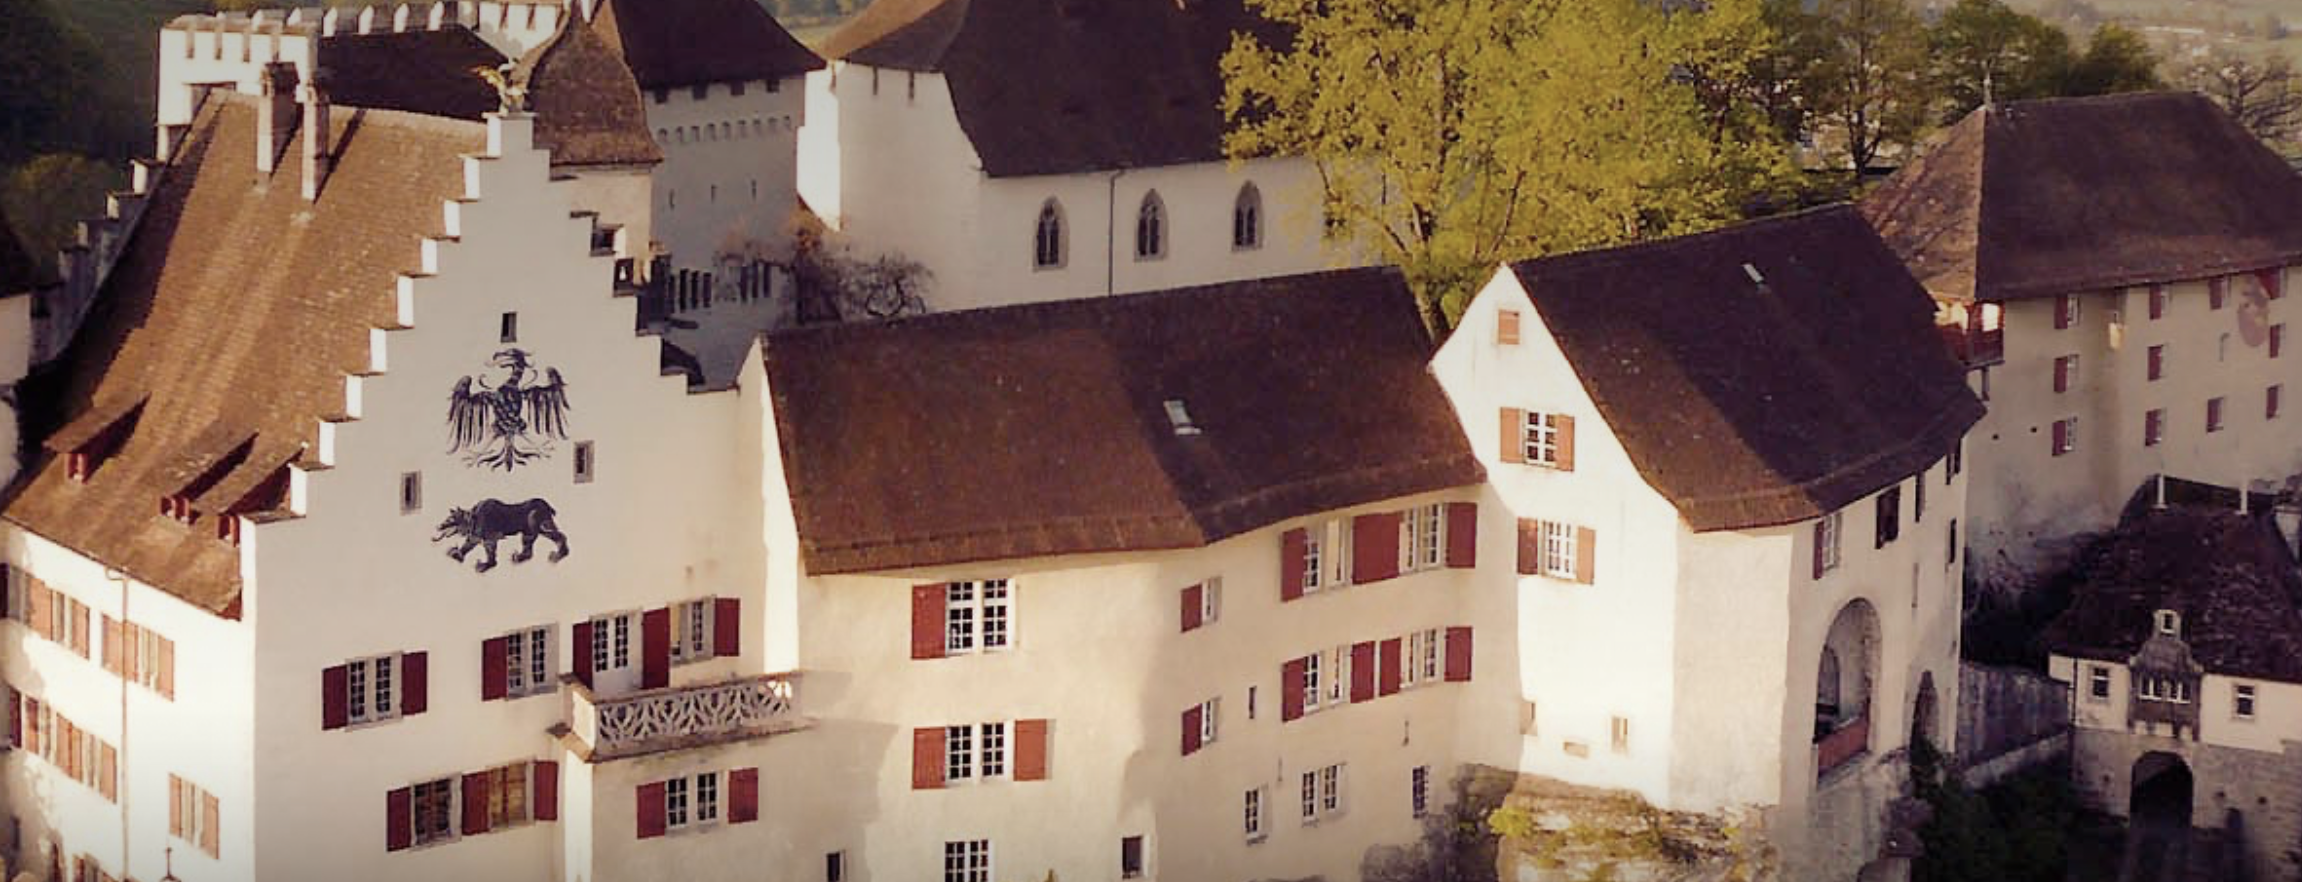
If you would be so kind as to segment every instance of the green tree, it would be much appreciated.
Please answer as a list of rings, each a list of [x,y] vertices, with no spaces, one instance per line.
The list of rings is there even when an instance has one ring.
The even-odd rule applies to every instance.
[[[2059,95],[2075,60],[2067,34],[2042,20],[2017,12],[1998,0],[1959,0],[1928,29],[1928,46],[1934,61],[1934,88],[1944,101],[1944,121],[1954,121],[1988,102]]]
[[[65,20],[47,0],[0,0],[0,63],[0,166],[40,152],[85,144],[94,136],[99,108],[86,99],[100,90],[102,72],[97,50],[88,36]]]
[[[12,221],[28,255],[52,272],[59,249],[74,235],[77,221],[102,214],[107,193],[127,185],[125,170],[107,163],[74,154],[46,154],[37,156],[0,179],[0,209]]]
[[[1934,100],[1928,69],[1926,29],[1903,0],[1821,0],[1814,17],[1818,54],[1809,69],[1801,92],[1823,134],[1841,140],[1849,169],[1859,174],[1871,169],[1882,150],[1913,145],[1927,125]]]
[[[1745,103],[1706,103],[1702,84],[1740,82],[1770,42],[1756,0],[1714,0],[1698,11],[1635,0],[1250,0],[1250,5],[1294,35],[1279,47],[1239,35],[1223,60],[1231,156],[1306,156],[1318,170],[1329,235],[1405,268],[1434,330],[1445,330],[1493,268],[1504,260],[1707,228],[1735,217],[1755,195],[1778,185],[1789,169],[1779,138],[1746,136],[1763,129],[1763,120]]]
[[[2137,31],[2114,23],[2104,23],[2093,32],[2086,51],[2072,67],[2062,88],[2061,95],[2097,95],[2165,88],[2165,84],[2159,74],[2160,60]]]

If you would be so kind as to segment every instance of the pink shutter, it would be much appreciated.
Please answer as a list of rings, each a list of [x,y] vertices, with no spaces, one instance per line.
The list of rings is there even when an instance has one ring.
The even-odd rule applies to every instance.
[[[1556,439],[1556,459],[1555,468],[1561,471],[1570,472],[1575,471],[1576,453],[1576,435],[1575,420],[1572,416],[1557,414],[1551,417]]]
[[[1366,584],[1396,577],[1399,573],[1398,546],[1402,515],[1397,512],[1362,514],[1352,519],[1352,563],[1354,584]]]
[[[1356,703],[1371,700],[1376,696],[1376,644],[1370,641],[1357,643],[1352,646],[1350,657],[1350,701]]]
[[[945,656],[944,624],[947,598],[946,586],[942,583],[913,585],[911,611],[911,659],[937,659]]]
[[[1308,531],[1302,527],[1286,531],[1282,536],[1281,560],[1282,570],[1279,581],[1282,602],[1299,599],[1304,593],[1304,577],[1308,553]]]
[[[758,768],[753,768],[732,769],[729,774],[730,788],[729,823],[736,824],[752,822],[758,820]]]
[[[533,764],[532,806],[534,818],[539,821],[554,821],[558,819],[558,784],[559,764],[554,761],[539,761]]]
[[[1445,632],[1444,680],[1448,682],[1466,682],[1472,679],[1472,629],[1468,627],[1448,627]]]
[[[1034,781],[1045,780],[1049,773],[1049,721],[1045,719],[1025,719],[1015,721],[1016,754],[1013,775],[1015,781]]]
[[[741,633],[742,617],[739,598],[722,597],[714,599],[713,620],[714,627],[713,642],[713,653],[715,657],[733,657],[741,654]]]
[[[462,775],[462,815],[461,834],[466,835],[477,835],[489,831],[489,808],[490,774],[486,772],[475,772]]]
[[[594,625],[590,620],[574,624],[571,651],[571,669],[576,679],[588,689],[593,685],[593,668],[592,642]]]
[[[1194,705],[1181,714],[1181,754],[1185,756],[1191,755],[1198,751],[1202,745],[1201,738],[1204,705]]]
[[[638,786],[635,799],[637,838],[644,839],[660,837],[665,833],[665,786],[661,781]]]
[[[387,792],[386,831],[387,852],[407,849],[412,844],[412,792],[410,788],[401,788]]]
[[[1516,549],[1516,573],[1523,575],[1531,575],[1540,573],[1540,527],[1537,521],[1522,518],[1516,521],[1517,544]]]
[[[324,669],[322,673],[323,707],[323,730],[342,729],[348,723],[348,668],[340,665]]]
[[[657,608],[644,611],[641,617],[641,656],[640,689],[668,687],[671,644],[670,613],[668,608]]]
[[[1595,556],[1596,550],[1595,531],[1585,527],[1576,527],[1576,559],[1575,563],[1576,573],[1575,580],[1582,584],[1592,584],[1595,580]]]
[[[1499,459],[1505,463],[1525,463],[1524,435],[1526,414],[1524,410],[1513,408],[1500,408]]]
[[[1182,632],[1188,632],[1197,629],[1202,625],[1204,583],[1186,587],[1180,592],[1181,598],[1180,619]]]
[[[946,730],[942,727],[914,728],[912,775],[912,789],[941,789],[945,782],[945,740]]]
[[[481,697],[483,701],[502,699],[508,695],[508,638],[499,637],[483,641],[480,676],[481,684]]]
[[[1304,714],[1304,694],[1306,675],[1306,669],[1304,661],[1298,658],[1285,662],[1282,667],[1282,721],[1294,721]]]
[[[1451,502],[1446,505],[1446,533],[1445,566],[1452,568],[1475,568],[1478,525],[1478,505],[1474,502]]]
[[[1378,694],[1387,696],[1399,692],[1402,687],[1403,679],[1402,675],[1403,643],[1402,638],[1391,638],[1381,642],[1379,650]]]
[[[401,659],[402,692],[401,709],[402,716],[410,716],[424,713],[428,706],[428,676],[427,653],[423,652],[404,653]]]
[[[157,638],[158,648],[158,658],[157,689],[163,697],[171,700],[175,697],[174,684],[174,648],[173,641],[166,638]]]

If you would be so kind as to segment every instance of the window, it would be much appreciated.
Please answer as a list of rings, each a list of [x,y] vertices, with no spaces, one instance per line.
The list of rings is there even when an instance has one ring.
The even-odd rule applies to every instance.
[[[1914,524],[1922,523],[1925,510],[1927,478],[1927,469],[1923,468],[1913,480],[1913,516],[1912,520]]]
[[[1323,525],[1314,524],[1305,529],[1305,538],[1304,569],[1301,579],[1306,593],[1318,590],[1323,586],[1322,574],[1323,572],[1322,557],[1327,546],[1324,540],[1328,531]]]
[[[529,798],[533,768],[530,762],[523,761],[481,772],[487,802],[488,830],[500,829],[529,822],[533,817]]]
[[[2052,455],[2061,456],[2075,451],[2077,417],[2070,417],[2052,423],[2050,442]]]
[[[653,102],[657,104],[662,104],[668,102],[669,93],[668,89],[659,88],[652,91],[652,96]]]
[[[1954,518],[1949,522],[1947,533],[1946,568],[1956,563],[1958,557],[1959,545],[1958,520]]]
[[[1539,575],[1570,580],[1577,578],[1577,526],[1553,521],[1537,521],[1539,549]]]
[[[1838,567],[1841,562],[1840,546],[1843,529],[1843,511],[1835,511],[1817,520],[1814,532],[1815,554],[1815,573],[1818,578],[1823,574]]]
[[[1145,196],[1139,208],[1136,227],[1135,246],[1135,256],[1137,260],[1150,260],[1162,258],[1166,255],[1166,215],[1163,203],[1157,193],[1153,191]]]
[[[1343,808],[1343,765],[1337,764],[1318,769],[1318,805],[1319,813],[1323,818],[1339,815]]]
[[[630,655],[632,614],[625,613],[606,616],[592,620],[590,653],[592,657],[591,669],[596,672],[627,669],[630,663]]]
[[[713,822],[719,820],[719,777],[717,772],[699,774],[695,779],[695,822],[699,824]]]
[[[1875,509],[1875,548],[1882,548],[1899,538],[1900,500],[1900,484],[1884,491],[1876,498]]]
[[[1010,646],[1010,585],[1007,579],[950,582],[946,587],[946,654],[1001,651]]]
[[[1558,414],[1525,412],[1522,432],[1523,458],[1526,463],[1557,467],[1561,465],[1560,454],[1562,420]]]
[[[354,724],[394,719],[400,714],[397,704],[398,690],[394,675],[398,671],[400,656],[396,654],[352,661],[347,664],[347,721]]]
[[[2159,634],[2176,637],[2180,637],[2180,615],[2177,611],[2160,609],[2154,613],[2154,629]]]
[[[1411,633],[1407,635],[1405,664],[1402,673],[1405,684],[1410,686],[1437,682],[1441,679],[1439,666],[1441,632],[1434,628]]]
[[[193,845],[211,857],[219,856],[219,804],[216,798],[174,774],[169,774],[171,805],[169,811],[171,836]]]
[[[1243,185],[1234,201],[1232,239],[1234,250],[1252,250],[1260,247],[1262,243],[1262,200],[1258,188],[1251,182]]]
[[[1246,711],[1246,716],[1248,720],[1254,720],[1256,717],[1257,697],[1257,687],[1249,684],[1247,692]]]
[[[1519,345],[1521,338],[1521,317],[1517,310],[1500,309],[1496,311],[1497,327],[1497,345]]]
[[[2077,296],[2072,294],[2061,294],[2056,296],[2054,328],[2058,330],[2067,329],[2076,325],[2079,317],[2079,302]]]
[[[672,610],[672,634],[670,654],[673,663],[687,663],[705,660],[712,657],[714,627],[713,616],[714,601],[711,597],[673,603]]]
[[[2246,719],[2253,719],[2256,714],[2256,686],[2249,684],[2233,684],[2233,713],[2237,718]]]
[[[411,797],[412,844],[419,845],[445,840],[452,837],[455,802],[456,778],[450,777],[413,785]]]
[[[401,476],[399,496],[400,510],[401,514],[410,514],[420,512],[422,505],[422,485],[420,472],[407,472]]]
[[[2074,354],[2057,357],[2054,362],[2053,377],[2053,391],[2058,394],[2068,392],[2075,383],[2079,356]]]
[[[1120,870],[1121,878],[1141,878],[1144,874],[1144,865],[1143,836],[1138,835],[1123,837],[1120,850]]]
[[[1446,506],[1443,502],[1409,508],[1401,519],[1401,535],[1399,545],[1401,559],[1399,570],[1404,573],[1444,567]]]
[[[590,483],[595,475],[595,460],[594,441],[580,441],[575,444],[573,456],[574,483]]]
[[[1429,809],[1429,765],[1415,766],[1411,771],[1410,792],[1411,811],[1412,817],[1419,818],[1425,817]]]
[[[103,667],[109,672],[143,686],[168,699],[173,699],[174,646],[172,641],[138,624],[117,622],[108,616],[103,616],[103,628],[106,644],[103,651]]]
[[[1336,706],[1347,703],[1350,680],[1350,646],[1345,645],[1336,647],[1332,652],[1331,661],[1326,678],[1325,702],[1329,705]]]
[[[1263,789],[1259,787],[1245,791],[1243,801],[1243,831],[1246,838],[1250,843],[1261,842],[1264,838],[1265,832],[1263,815],[1264,793]]]
[[[695,100],[704,100],[708,98],[709,94],[709,84],[696,85],[691,87],[691,98]]]
[[[1628,754],[1630,746],[1630,722],[1626,717],[1616,716],[1611,718],[1610,730],[1611,748],[1616,754]]]
[[[1052,198],[1044,203],[1038,216],[1035,229],[1034,268],[1039,269],[1061,268],[1066,257],[1063,214],[1059,203]]]
[[[499,341],[503,343],[512,343],[517,342],[518,330],[518,317],[516,312],[505,312],[500,315],[499,336]]]
[[[2156,446],[2162,442],[2163,438],[2165,422],[2165,411],[2161,409],[2151,409],[2145,413],[2144,437],[2143,442],[2146,447]]]
[[[2165,286],[2161,284],[2153,284],[2148,291],[2148,317],[2152,320],[2158,320],[2164,316],[2169,300],[2168,292]]]
[[[2187,684],[2183,680],[2167,677],[2137,675],[2139,695],[2142,700],[2181,704],[2187,702]]]
[[[520,697],[553,691],[554,686],[550,673],[549,653],[554,628],[547,626],[516,631],[504,636],[506,694],[512,697]]]
[[[992,882],[992,854],[989,840],[967,840],[963,841],[948,841],[944,843],[944,863],[943,882]]]
[[[2206,431],[2210,433],[2221,431],[2224,426],[2224,398],[2218,396],[2209,399],[2206,403]]]
[[[2111,671],[2107,666],[2099,665],[2089,665],[2088,697],[2094,701],[2107,701],[2110,696],[2111,686]]]
[[[2275,420],[2279,415],[2282,396],[2282,384],[2273,384],[2265,389],[2265,420]]]
[[[1321,676],[1321,654],[1314,653],[1300,659],[1304,669],[1303,686],[1303,706],[1306,711],[1317,709],[1320,705],[1320,700],[1323,693],[1320,688]]]
[[[970,724],[946,727],[945,750],[946,769],[945,774],[945,784],[959,783],[974,778],[975,760],[973,750],[974,727]]]
[[[1947,487],[1962,470],[1963,442],[1963,436],[1953,442],[1946,456],[1946,468],[1945,483]]]
[[[844,852],[835,851],[825,854],[825,882],[845,882],[844,867]],[[772,85],[775,81],[770,79],[768,82]]]
[[[979,723],[945,727],[945,781],[947,785],[963,783],[972,780],[992,780],[1008,777],[1008,724],[1004,722]]]
[[[2148,381],[2156,381],[2162,379],[2165,373],[2165,344],[2155,344],[2148,347],[2146,377]]]
[[[1201,745],[1212,744],[1217,740],[1218,724],[1219,697],[1210,699],[1197,706],[1198,715],[1198,737]]]
[[[2277,358],[2281,356],[2284,333],[2284,324],[2273,324],[2268,331],[2268,357]]]
[[[1303,584],[1306,594],[1323,588],[1339,588],[1349,584],[1350,540],[1350,518],[1344,517],[1306,526]]]

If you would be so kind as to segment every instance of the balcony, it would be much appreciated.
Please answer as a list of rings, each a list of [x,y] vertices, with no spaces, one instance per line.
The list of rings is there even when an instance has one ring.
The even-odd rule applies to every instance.
[[[1870,717],[1865,713],[1821,736],[1815,743],[1815,767],[1818,778],[1825,776],[1867,752],[1870,733]]]
[[[734,678],[718,682],[647,690],[606,698],[595,697],[589,688],[571,678],[563,682],[567,721],[554,727],[552,732],[593,763],[773,735],[805,728],[810,723],[796,711],[796,674],[774,674]]]

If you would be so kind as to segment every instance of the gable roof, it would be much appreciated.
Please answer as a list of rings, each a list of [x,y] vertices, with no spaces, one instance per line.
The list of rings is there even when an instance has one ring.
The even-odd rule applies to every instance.
[[[657,89],[720,82],[781,79],[823,68],[823,60],[797,41],[755,0],[601,0],[592,17],[601,36],[626,63],[642,88]]]
[[[1852,207],[1840,205],[1669,240],[1522,262],[1511,267],[1589,394],[1643,477],[1698,531],[1767,527],[1816,518],[1910,476],[1946,454],[1983,412],[1931,327],[1932,302]],[[1745,267],[1761,273],[1765,283],[1754,284]]]
[[[319,80],[330,101],[339,105],[403,111],[474,121],[499,108],[497,91],[471,71],[473,67],[498,68],[507,57],[462,25],[447,24],[438,29],[362,34],[340,34],[322,39],[319,48]]]
[[[2154,632],[2153,613],[2163,608],[2181,615],[2181,637],[2194,659],[2212,673],[2302,683],[2302,573],[2264,505],[2245,515],[2237,511],[2234,490],[2219,489],[2217,502],[2172,501],[2162,510],[2144,503],[2131,506],[2119,526],[2081,562],[2084,578],[2075,590],[2071,605],[2043,632],[2045,642],[2055,653],[2124,663],[2137,654]],[[2169,499],[2177,497],[2175,484],[2189,484],[2169,479]],[[2153,492],[2146,484],[2137,501]]]
[[[804,563],[811,574],[846,573],[1064,554],[1194,547],[1300,515],[1483,481],[1451,406],[1426,367],[1431,345],[1402,276],[1388,268],[1330,272],[1148,293],[947,313],[888,322],[783,332],[763,339],[762,350]],[[1178,435],[1164,407],[1178,399],[1200,434]]]
[[[2166,92],[2012,102],[1987,106],[1971,113],[1861,203],[1865,213],[1923,284],[1939,296],[1994,302],[2158,282],[2194,279],[2302,262],[2302,176],[2209,100],[2196,94]]]
[[[215,536],[215,517],[227,508],[279,515],[281,468],[316,444],[319,422],[344,410],[344,376],[367,371],[369,330],[396,325],[395,278],[419,265],[421,237],[443,233],[441,204],[462,194],[463,155],[484,148],[484,129],[475,124],[401,112],[339,108],[332,114],[337,163],[315,204],[301,199],[298,162],[288,161],[268,180],[255,169],[256,99],[218,91],[202,105],[176,158],[155,185],[143,217],[83,326],[61,359],[55,391],[63,428],[22,474],[0,517],[212,612],[235,615],[240,590],[239,551]],[[119,420],[131,421],[124,443],[84,484],[69,479],[60,449]],[[189,528],[157,513],[160,498],[191,493],[200,519]],[[300,130],[286,155],[301,151]]]
[[[0,209],[0,297],[22,294],[46,286],[51,281],[48,275],[26,250],[9,222],[4,209]]]
[[[990,177],[1071,173],[1222,160],[1221,58],[1237,32],[1249,33],[1269,45],[1285,45],[1281,30],[1235,0],[878,0],[825,44],[825,55],[858,64],[944,75],[959,121]]]
[[[659,164],[664,158],[648,127],[644,104],[636,79],[591,25],[571,16],[563,20],[559,32],[521,59],[521,74],[529,93],[529,107],[535,114],[534,143],[551,152],[553,167]]]

